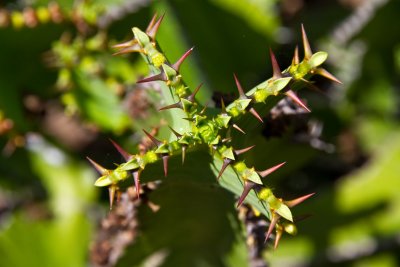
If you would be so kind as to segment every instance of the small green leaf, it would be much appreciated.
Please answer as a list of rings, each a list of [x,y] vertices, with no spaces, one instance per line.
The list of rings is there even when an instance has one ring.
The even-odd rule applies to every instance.
[[[286,77],[284,78],[280,78],[273,81],[272,83],[268,84],[267,89],[271,93],[276,95],[278,92],[286,87],[292,78],[290,77]]]
[[[284,218],[292,222],[293,222],[293,219],[292,214],[290,210],[285,204],[282,203],[280,204],[278,209],[276,209],[276,212]]]
[[[312,56],[308,62],[311,68],[314,68],[319,66],[324,62],[325,62],[328,56],[329,55],[325,52],[321,51],[312,55]]]
[[[94,185],[99,187],[103,187],[111,185],[113,182],[111,180],[109,175],[104,175],[97,179]]]

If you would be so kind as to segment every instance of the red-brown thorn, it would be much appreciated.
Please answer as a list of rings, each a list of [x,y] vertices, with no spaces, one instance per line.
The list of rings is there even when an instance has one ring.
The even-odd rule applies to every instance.
[[[266,237],[264,243],[266,243],[270,236],[272,232],[272,231],[275,227],[280,217],[281,216],[274,212],[271,213],[272,218],[268,229],[266,235]]]
[[[233,74],[235,81],[239,94],[240,98],[247,98],[247,96],[246,96],[242,87],[235,73]]]
[[[165,177],[167,176],[168,172],[168,163],[169,155],[164,155],[163,157],[162,155],[163,165],[164,173]]]
[[[272,51],[271,47],[270,50],[270,54],[271,60],[273,71],[273,78],[276,79],[281,78],[282,76],[282,75],[279,65],[273,52]]]
[[[240,128],[237,124],[233,124],[232,126],[234,126],[232,127],[244,134],[246,134],[245,131]]]
[[[181,58],[178,59],[171,67],[177,71],[178,73],[181,65],[184,61],[192,52],[194,48],[193,46],[192,48],[191,48],[182,55]]]
[[[225,170],[229,165],[230,163],[231,165],[232,160],[227,158],[226,157],[223,161],[223,164],[220,171],[219,172],[218,176],[217,177],[218,180],[222,175]]]
[[[111,139],[109,139],[110,141],[116,149],[123,157],[126,161],[128,161],[132,158],[132,154],[131,154],[126,151],[119,145],[114,141]]]
[[[302,38],[304,49],[304,58],[306,59],[310,59],[312,55],[312,51],[307,37],[305,29],[303,24],[301,24],[302,34]]]
[[[243,191],[239,199],[237,204],[237,208],[239,208],[249,193],[251,189],[252,189],[257,185],[253,182],[248,180],[245,180],[244,183]]]
[[[143,128],[143,131],[147,136],[157,147],[161,145],[162,143],[161,141],[157,139],[145,130]]]
[[[311,193],[306,195],[305,195],[301,197],[291,200],[287,201],[284,201],[282,202],[290,208],[295,206],[301,203],[315,194],[316,193]]]
[[[155,38],[155,37],[162,21],[165,15],[164,13],[157,21],[153,23],[152,27],[146,31],[147,34],[154,42]]]
[[[261,117],[256,110],[255,110],[252,106],[249,110],[250,113],[257,119],[262,123],[263,123],[263,121]]]
[[[195,99],[196,94],[197,94],[201,87],[202,87],[203,83],[200,83],[192,93],[187,99],[188,100],[191,102],[193,102]]]
[[[264,178],[265,177],[270,174],[272,173],[281,167],[285,164],[286,164],[286,162],[282,162],[282,163],[276,165],[263,171],[258,171],[257,173]]]
[[[101,175],[105,175],[105,174],[109,173],[109,170],[103,167],[91,159],[92,158],[86,157],[89,161],[94,167]]]
[[[235,154],[238,155],[248,152],[250,150],[255,147],[255,145],[251,145],[253,146],[250,146],[246,148],[238,150],[234,150]]]
[[[297,104],[307,111],[307,112],[311,112],[311,111],[300,99],[292,90],[287,90],[289,91],[285,92],[286,96],[287,96]]]
[[[139,170],[137,170],[133,172],[133,176],[134,180],[135,189],[137,196],[138,200],[140,197],[140,177],[141,171]]]
[[[167,81],[167,79],[166,75],[162,72],[161,73],[148,77],[145,78],[137,81],[137,83],[144,83],[156,81]]]

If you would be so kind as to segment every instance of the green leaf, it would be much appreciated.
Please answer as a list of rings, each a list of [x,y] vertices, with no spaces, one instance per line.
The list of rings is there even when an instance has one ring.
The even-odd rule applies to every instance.
[[[326,61],[327,57],[328,57],[328,53],[321,51],[312,55],[308,62],[311,68],[315,68],[319,66]]]

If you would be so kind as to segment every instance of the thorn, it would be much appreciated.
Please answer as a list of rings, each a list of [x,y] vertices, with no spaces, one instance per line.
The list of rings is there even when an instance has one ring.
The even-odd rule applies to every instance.
[[[136,44],[139,42],[134,38],[130,40],[119,44],[113,45],[112,48],[118,49],[122,48],[126,48]]]
[[[182,104],[179,100],[179,102],[169,105],[166,106],[159,109],[159,111],[165,110],[169,109],[178,108],[182,109]]]
[[[121,154],[126,161],[129,161],[132,157],[132,155],[126,151],[114,141],[111,139],[109,139],[109,140],[120,154]]]
[[[243,191],[238,201],[237,208],[239,208],[247,196],[249,194],[250,190],[254,188],[256,184],[253,182],[246,180],[244,182],[244,186]]]
[[[261,117],[256,110],[255,110],[252,106],[249,110],[250,113],[257,119],[262,123],[263,123],[263,121]]]
[[[162,71],[161,73],[145,78],[137,81],[137,83],[144,83],[156,81],[167,81],[167,79],[164,73]]]
[[[296,46],[294,51],[294,55],[292,61],[292,65],[298,65],[300,61],[299,59],[298,46]]]
[[[247,96],[246,96],[242,87],[235,73],[233,74],[235,81],[239,94],[239,96],[242,98],[247,98]]]
[[[292,90],[288,90],[285,94],[290,98],[296,103],[308,112],[312,112],[311,111],[300,99]]]
[[[280,217],[279,215],[274,212],[270,213],[272,214],[272,219],[270,223],[269,227],[267,231],[266,236],[264,243],[266,243],[268,240],[272,232],[272,231],[275,227],[275,226],[277,223]]]
[[[163,165],[164,173],[165,177],[167,177],[168,171],[168,163],[169,155],[164,155],[163,157],[162,155]]]
[[[207,102],[204,106],[202,110],[200,111],[200,115],[203,115],[207,109],[209,104],[209,102]]]
[[[191,102],[193,102],[195,99],[195,97],[198,92],[203,84],[202,82],[201,84],[196,87],[196,88],[192,93],[187,99],[188,100]]]
[[[221,112],[222,114],[226,114],[226,108],[223,98],[222,97],[220,98],[221,102]]]
[[[264,178],[265,177],[275,171],[281,167],[285,164],[287,163],[285,162],[283,162],[270,168],[263,171],[256,172],[258,173],[258,174]]]
[[[308,39],[305,31],[304,26],[305,25],[301,24],[302,32],[302,37],[304,49],[304,58],[306,59],[310,59],[312,55],[312,53]]]
[[[157,21],[153,23],[155,25],[152,25],[151,29],[150,29],[147,31],[146,32],[149,37],[154,41],[156,35],[162,21],[165,15],[165,12]]]
[[[223,164],[220,171],[219,172],[218,177],[217,175],[217,180],[221,177],[223,173],[228,166],[229,165],[231,164],[232,160],[227,158],[226,157],[223,161]]]
[[[162,143],[161,141],[157,139],[145,130],[143,128],[143,131],[147,136],[157,147],[161,145]]]
[[[244,132],[245,131],[241,129],[238,125],[234,124],[232,125],[233,127],[234,128],[244,134],[247,134]]]
[[[138,200],[140,197],[140,175],[141,171],[139,170],[133,172],[134,182],[135,187]]]
[[[255,147],[255,145],[252,145],[252,146],[242,149],[238,150],[234,150],[235,154],[238,155],[245,153]]]
[[[113,56],[117,56],[118,55],[131,53],[138,52],[143,52],[143,49],[139,46],[140,45],[136,43],[136,44],[133,45],[125,48],[123,48],[120,50],[112,54]]]
[[[282,236],[283,232],[281,229],[277,229],[275,238],[274,247],[275,251],[277,249],[279,242]]]
[[[312,193],[308,194],[304,196],[288,201],[287,201],[282,202],[290,208],[295,206],[301,203],[315,194],[316,193]]]
[[[312,73],[315,74],[322,76],[335,82],[340,84],[344,84],[342,82],[333,75],[326,70],[322,68],[319,68],[312,70]]]
[[[278,63],[276,59],[275,55],[270,47],[270,54],[271,60],[273,71],[273,78],[276,79],[283,77]]]
[[[155,13],[152,18],[147,28],[146,29],[146,33],[148,33],[153,27],[156,21],[157,17],[157,13]]]
[[[184,164],[186,152],[187,147],[188,146],[184,145],[182,147],[182,164]]]
[[[111,185],[108,187],[109,193],[109,200],[110,210],[112,210],[114,200],[116,191],[116,187],[115,185]]]
[[[194,47],[193,47],[191,48],[182,55],[180,59],[176,60],[178,61],[174,63],[171,67],[177,71],[178,73],[181,65],[187,57],[191,54],[194,49]]]
[[[221,143],[222,142],[223,143],[227,143],[232,141],[232,138],[230,137],[229,137],[222,139]]]
[[[183,135],[174,130],[173,128],[168,125],[168,127],[174,134],[178,139],[182,137]]]
[[[101,175],[105,175],[105,174],[109,173],[109,170],[103,167],[88,157],[86,157],[89,161],[94,167]]]

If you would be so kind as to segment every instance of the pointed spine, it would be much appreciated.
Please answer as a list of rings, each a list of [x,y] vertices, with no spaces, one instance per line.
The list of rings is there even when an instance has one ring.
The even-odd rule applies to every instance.
[[[163,157],[162,155],[163,164],[164,176],[167,177],[168,173],[168,163],[169,155],[164,155]]]
[[[247,98],[247,96],[246,96],[242,87],[235,73],[233,74],[236,86],[239,93],[240,98]]]
[[[237,208],[239,208],[249,193],[251,189],[252,189],[257,185],[253,182],[248,180],[245,180],[244,183],[243,191],[238,201]]]
[[[294,92],[295,91],[289,90],[285,93],[285,94],[297,104],[307,111],[307,112],[311,112],[311,111]]]
[[[279,219],[280,217],[279,215],[274,212],[272,212],[272,218],[269,226],[267,231],[264,243],[266,243],[268,240]]]
[[[316,74],[324,77],[337,83],[342,84],[343,84],[342,82],[333,75],[326,70],[322,68],[318,68],[311,71],[314,74]]]
[[[178,102],[176,103],[162,107],[163,108],[159,108],[159,111],[165,110],[172,109],[176,108],[183,109],[183,107],[181,102]]]
[[[150,32],[152,28],[153,28],[156,21],[157,19],[157,15],[158,17],[157,13],[155,13],[152,18],[146,29],[146,33]]]
[[[182,137],[183,135],[174,130],[172,127],[168,126],[168,127],[172,132],[178,139]]]
[[[129,161],[132,157],[132,155],[126,151],[119,145],[114,141],[111,139],[109,139],[110,141],[116,149],[122,156],[126,161]]]
[[[252,106],[249,110],[250,113],[257,119],[262,123],[263,123],[263,120],[256,110],[255,110]]]
[[[163,143],[162,142],[153,136],[145,130],[143,128],[143,131],[146,135],[153,143],[154,144],[158,147],[159,146]]]
[[[285,164],[286,164],[286,162],[282,162],[282,163],[276,165],[270,168],[263,171],[256,172],[258,173],[258,174],[264,178],[265,177],[270,174],[274,172]]]
[[[147,34],[154,42],[155,38],[155,37],[157,33],[162,21],[165,15],[164,13],[157,21],[152,23],[151,28],[146,31]]]
[[[253,148],[255,147],[255,145],[251,145],[253,146],[250,146],[246,148],[238,150],[234,150],[234,151],[236,155],[240,155],[247,152]]]
[[[108,187],[109,193],[109,207],[111,211],[112,209],[115,197],[115,195],[117,187],[115,185],[111,185]]]
[[[246,134],[246,132],[240,128],[237,124],[234,124],[231,126],[240,132],[244,134]]]
[[[221,177],[227,167],[231,164],[232,160],[227,158],[226,157],[223,161],[223,164],[220,171],[219,172],[217,178],[218,180]]]
[[[92,158],[86,157],[93,166],[101,175],[105,175],[105,174],[109,173],[109,170],[103,167],[91,159]]]
[[[278,245],[283,233],[283,230],[280,228],[276,230],[276,234],[274,244],[274,249],[276,250],[278,246]]]
[[[140,176],[141,170],[136,170],[138,171],[134,171],[133,174],[135,189],[138,200],[140,197]]]
[[[292,65],[298,65],[300,63],[299,56],[298,47],[297,44],[294,51],[294,55],[292,61]]]
[[[171,67],[177,71],[178,72],[179,72],[181,65],[189,55],[193,52],[194,48],[193,46],[192,48],[191,48],[182,55],[181,58],[176,61]]]
[[[307,199],[313,196],[316,193],[311,193],[306,195],[305,195],[301,197],[288,201],[286,201],[282,202],[286,205],[290,208],[291,208],[303,202]]]
[[[273,78],[276,79],[283,77],[278,63],[274,53],[273,52],[271,48],[270,51],[269,49],[270,53],[271,62],[273,70]]]
[[[312,51],[307,37],[306,32],[304,28],[304,27],[303,23],[301,26],[302,34],[302,38],[304,50],[304,59],[310,59],[312,55]]]
[[[144,83],[158,81],[162,81],[166,82],[167,80],[167,79],[166,75],[162,72],[161,73],[145,78],[137,81],[137,83]]]
[[[202,82],[201,84],[199,84],[189,97],[186,99],[189,100],[190,102],[194,102],[196,94],[198,93],[203,84]]]

